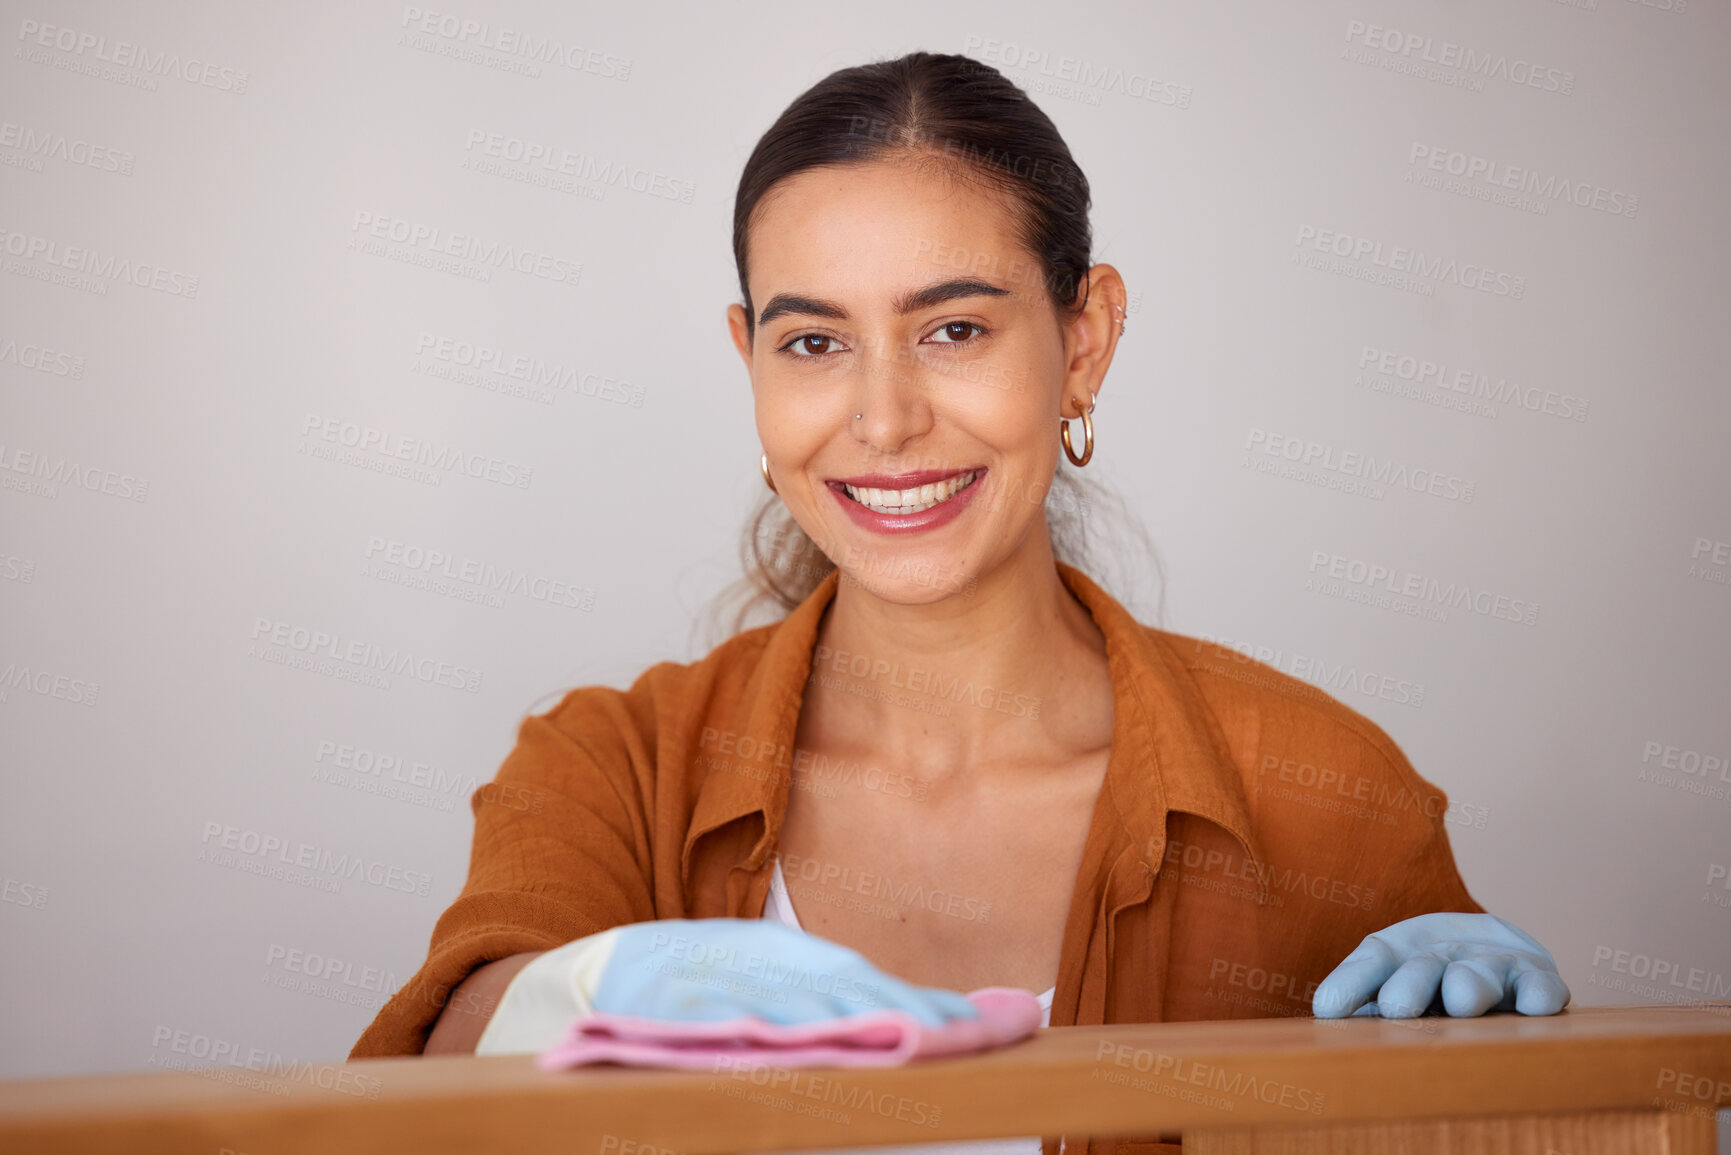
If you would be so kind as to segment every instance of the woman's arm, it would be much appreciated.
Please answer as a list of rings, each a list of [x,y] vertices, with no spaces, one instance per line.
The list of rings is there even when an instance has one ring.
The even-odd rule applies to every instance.
[[[469,1053],[520,964],[485,989],[491,1000],[469,994],[482,964],[503,963],[515,953],[538,953],[604,929],[654,918],[650,838],[655,819],[645,803],[645,785],[653,775],[640,725],[653,737],[656,714],[650,688],[632,690],[646,700],[628,701],[629,696],[604,686],[572,690],[555,710],[523,719],[517,743],[492,782],[478,787],[469,800],[476,824],[464,890],[436,921],[424,964],[385,1004],[351,1050],[350,1059],[427,1054],[431,1033],[441,1017],[463,1025],[460,1047],[440,1041],[446,1052]],[[685,832],[675,823],[662,838],[676,842]]]
[[[453,990],[430,1031],[423,1055],[473,1054],[487,1024],[513,978],[526,966],[545,952],[523,952],[493,961],[475,970]]]

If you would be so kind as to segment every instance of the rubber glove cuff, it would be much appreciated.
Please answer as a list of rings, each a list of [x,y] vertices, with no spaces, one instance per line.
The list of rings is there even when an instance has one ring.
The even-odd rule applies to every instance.
[[[538,1053],[562,1041],[573,1018],[594,1011],[593,999],[623,928],[617,927],[570,942],[539,956],[513,976],[474,1050],[476,1055]]]

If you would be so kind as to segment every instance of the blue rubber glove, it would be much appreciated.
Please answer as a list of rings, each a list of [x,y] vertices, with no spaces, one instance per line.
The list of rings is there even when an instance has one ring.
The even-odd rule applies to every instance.
[[[1501,918],[1488,914],[1432,913],[1405,920],[1366,937],[1322,982],[1313,996],[1313,1015],[1318,1018],[1337,1018],[1355,1014],[1377,1014],[1387,1018],[1410,1018],[1425,1014],[1440,991],[1443,1007],[1451,1017],[1475,1017],[1490,1011],[1514,1010],[1527,1015],[1556,1015],[1571,999],[1550,953],[1529,935]]]
[[[779,1025],[794,1025],[889,1009],[905,1011],[930,1028],[956,1018],[978,1018],[978,1010],[959,992],[911,985],[877,969],[856,951],[767,919],[718,919],[659,920],[617,927],[570,943],[537,957],[511,980],[477,1046],[476,1054],[541,1052],[561,1040],[574,1017],[594,1011],[676,1022],[707,1022],[754,1016]]]

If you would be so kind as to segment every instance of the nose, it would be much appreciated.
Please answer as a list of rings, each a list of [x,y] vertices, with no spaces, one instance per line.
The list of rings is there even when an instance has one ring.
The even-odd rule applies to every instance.
[[[894,456],[931,430],[934,420],[928,374],[918,358],[894,341],[874,337],[861,342],[847,395],[850,405],[844,418],[854,439],[875,455]]]

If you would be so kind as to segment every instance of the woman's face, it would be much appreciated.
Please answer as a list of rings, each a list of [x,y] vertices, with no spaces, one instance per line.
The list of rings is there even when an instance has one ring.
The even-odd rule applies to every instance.
[[[742,306],[730,308],[730,327],[751,374],[757,427],[778,492],[797,522],[846,575],[889,602],[924,605],[966,589],[1025,550],[1048,550],[1043,501],[1056,469],[1060,414],[1074,417],[1100,385],[1114,345],[1124,296],[1122,283],[1108,266],[1094,266],[1090,307],[1075,322],[1059,318],[1038,263],[1016,237],[1012,206],[1003,196],[934,165],[891,160],[802,172],[779,183],[759,202],[749,233],[749,290],[759,321],[748,339]]]

